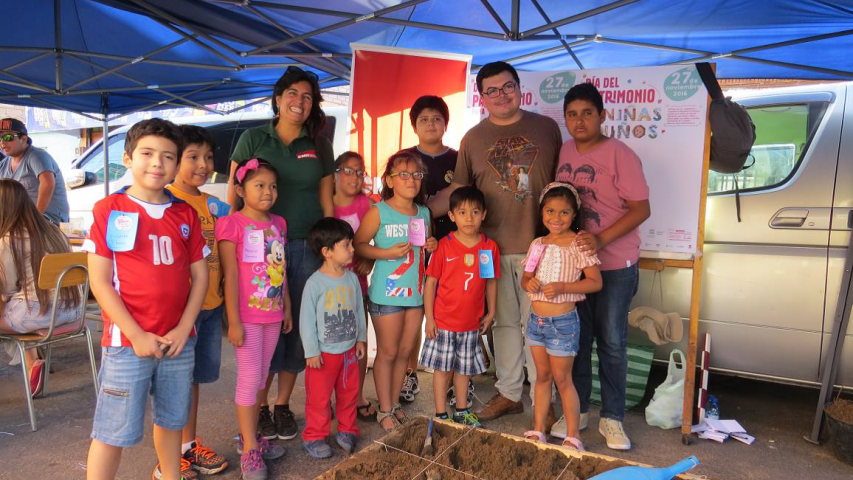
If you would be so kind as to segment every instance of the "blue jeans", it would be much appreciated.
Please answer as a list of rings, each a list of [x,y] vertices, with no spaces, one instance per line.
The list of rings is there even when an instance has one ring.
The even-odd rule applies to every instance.
[[[201,311],[196,321],[196,339],[194,377],[194,383],[200,384],[207,383],[212,383],[218,380],[220,374],[222,342],[222,323],[224,304],[213,309]]]
[[[627,365],[627,319],[631,301],[638,290],[639,274],[637,264],[618,270],[602,271],[603,288],[599,292],[586,295],[586,300],[577,304],[581,322],[579,350],[573,366],[573,381],[578,393],[580,404],[580,410],[583,414],[589,410],[592,387],[592,373],[591,358],[593,336],[596,340],[599,363],[599,378],[601,386],[602,406],[600,416],[620,421],[624,419],[626,395]]]
[[[169,430],[182,430],[186,424],[190,409],[195,353],[196,337],[190,337],[179,355],[173,358],[138,357],[131,346],[111,347],[102,347],[102,358],[99,376],[100,387],[94,417],[91,438],[113,446],[129,447],[143,440],[145,412],[150,394],[152,398],[152,415],[154,424]]]
[[[293,329],[288,334],[281,334],[270,364],[270,372],[275,373],[283,370],[292,373],[299,373],[305,369],[305,362],[304,351],[299,331],[299,317],[303,291],[309,277],[318,270],[322,262],[313,252],[305,239],[289,239],[286,244],[285,251],[287,263],[286,270],[288,291],[290,296],[293,322]]]

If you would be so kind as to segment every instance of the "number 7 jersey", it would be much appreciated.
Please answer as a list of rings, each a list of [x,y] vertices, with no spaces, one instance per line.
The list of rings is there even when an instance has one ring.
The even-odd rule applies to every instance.
[[[487,250],[492,252],[492,260],[494,267],[494,278],[500,278],[500,254],[497,244],[481,233],[481,240],[471,248],[467,247],[456,238],[456,232],[452,232],[440,240],[437,249],[433,252],[426,272],[427,276],[436,278],[438,282],[434,311],[434,315],[437,327],[441,329],[456,332],[472,331],[479,327],[479,320],[484,316],[486,278],[480,278],[480,251]]]
[[[208,253],[197,214],[190,205],[174,197],[166,190],[171,202],[164,204],[151,204],[127,195],[126,187],[96,203],[93,209],[94,223],[82,250],[113,260],[112,284],[132,317],[143,330],[162,336],[177,326],[186,306],[190,289],[190,264],[205,258]],[[107,246],[107,235],[110,230],[128,228],[127,224],[109,225],[110,212],[137,213],[138,223],[132,249],[116,253]],[[133,346],[118,326],[103,312],[104,327],[101,346]]]

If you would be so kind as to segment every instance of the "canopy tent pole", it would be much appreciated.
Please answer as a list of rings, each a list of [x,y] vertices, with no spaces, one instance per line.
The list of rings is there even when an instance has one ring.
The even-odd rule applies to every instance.
[[[511,17],[511,23],[510,40],[516,40],[520,37],[519,33],[520,13],[520,0],[512,0]]]
[[[570,46],[565,40],[562,36],[559,39],[560,42],[578,66],[578,68],[583,69],[585,68]],[[545,11],[541,6],[537,0],[531,0],[531,2],[545,22],[552,23],[549,17]],[[558,36],[561,35],[556,27],[551,30]]]
[[[846,254],[844,273],[842,277],[830,340],[828,344],[828,353],[823,362],[821,373],[821,388],[818,400],[811,434],[803,439],[815,444],[819,444],[823,423],[824,409],[828,403],[832,401],[832,395],[840,363],[839,359],[845,340],[845,336],[850,318],[851,305],[853,305],[853,231],[850,231],[850,238]]]
[[[63,61],[62,44],[60,0],[54,0],[54,23],[55,45],[56,49],[55,54],[55,89],[58,93],[62,91]]]
[[[366,20],[384,15],[415,6],[430,0],[410,0],[397,5],[374,11],[374,12],[340,22],[288,39],[260,47],[244,53],[250,55],[268,50],[285,46],[331,31],[351,25]]]
[[[104,154],[104,198],[110,195],[110,174],[109,151],[109,121],[108,117],[109,107],[109,99],[107,93],[102,93],[102,105],[103,127],[102,146]]]
[[[539,27],[519,33],[517,39],[521,39],[571,23],[572,23],[610,11],[626,5],[634,3],[641,0],[621,0],[593,9],[588,10],[579,14],[564,18],[560,20],[548,23]]]
[[[510,34],[510,30],[497,13],[489,2],[489,0],[480,0],[483,5],[499,26],[508,39]]]

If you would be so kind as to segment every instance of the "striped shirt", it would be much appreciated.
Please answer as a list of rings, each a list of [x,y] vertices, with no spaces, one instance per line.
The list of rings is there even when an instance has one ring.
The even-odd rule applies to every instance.
[[[565,247],[552,244],[545,244],[544,250],[535,271],[535,276],[543,286],[553,282],[562,282],[571,283],[579,280],[583,269],[600,264],[597,254],[590,256],[580,250],[573,239],[571,244]],[[553,303],[578,302],[586,299],[585,294],[575,293],[562,293],[548,300],[542,291],[535,293],[526,292],[532,302],[539,301]],[[527,265],[528,259],[536,246],[543,244],[542,237],[534,239],[523,261],[523,265]]]

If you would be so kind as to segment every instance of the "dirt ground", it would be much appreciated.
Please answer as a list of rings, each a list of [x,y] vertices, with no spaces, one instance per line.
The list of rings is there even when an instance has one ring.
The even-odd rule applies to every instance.
[[[601,454],[657,466],[672,464],[690,455],[696,455],[702,464],[690,472],[717,480],[749,479],[754,480],[817,478],[824,480],[849,480],[853,475],[853,467],[836,460],[827,446],[816,446],[802,440],[810,431],[818,395],[817,390],[711,375],[710,390],[720,400],[722,419],[736,418],[757,441],[750,446],[731,440],[723,444],[696,439],[693,445],[684,446],[679,431],[648,427],[641,407],[626,414],[625,427],[635,447],[630,452],[609,451],[597,429],[598,409],[591,410],[590,426],[581,436],[588,450]],[[27,418],[20,367],[7,365],[9,358],[0,352],[0,479],[45,478],[60,480],[85,478],[85,463],[95,399],[85,348],[81,340],[54,348],[54,373],[50,377],[47,396],[35,401],[39,430],[31,433]],[[233,399],[236,368],[232,347],[225,345],[223,349],[223,366],[219,382],[202,386],[199,433],[206,443],[227,457],[232,466],[215,478],[234,480],[239,478],[238,457],[233,439],[236,433]],[[332,440],[334,457],[321,461],[312,459],[302,449],[299,438],[280,442],[288,452],[285,457],[270,464],[270,479],[311,479],[325,472],[347,458]],[[127,480],[148,479],[156,462],[149,424],[143,442],[125,452],[118,478]],[[520,434],[529,428],[533,417],[528,398],[525,394],[525,412],[486,423],[486,428],[510,434]],[[432,415],[430,374],[420,372],[422,392],[408,409],[411,415]],[[487,376],[476,377],[476,404],[487,401],[493,393],[493,379]],[[363,434],[358,448],[363,448],[384,435],[375,423],[360,423]],[[304,424],[303,410],[305,393],[300,376],[292,402],[301,429]],[[650,384],[657,385],[666,377],[663,368],[653,368]],[[478,445],[471,444],[471,461],[483,461]],[[367,396],[375,402],[373,386],[370,378],[367,383]]]

